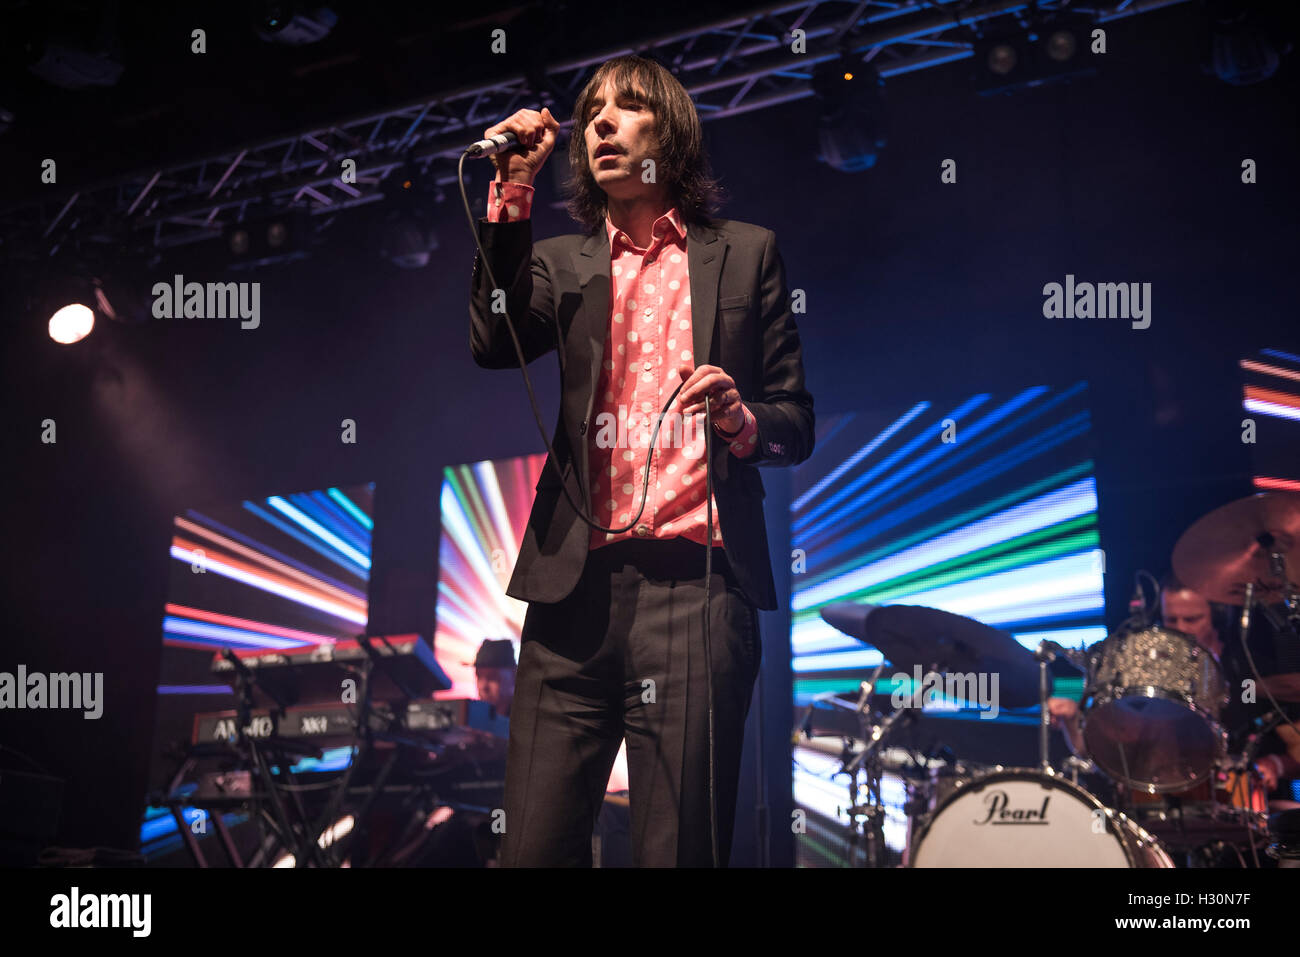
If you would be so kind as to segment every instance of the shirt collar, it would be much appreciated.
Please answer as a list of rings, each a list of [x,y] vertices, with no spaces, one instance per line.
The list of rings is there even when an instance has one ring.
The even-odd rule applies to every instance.
[[[678,208],[674,206],[664,214],[657,218],[652,226],[652,237],[658,236],[662,230],[674,235],[679,239],[685,240],[687,231]],[[615,248],[615,237],[622,234],[625,238],[628,246],[632,245],[630,239],[613,225],[607,213],[605,221],[607,236],[611,250]],[[655,242],[652,238],[651,245]]]

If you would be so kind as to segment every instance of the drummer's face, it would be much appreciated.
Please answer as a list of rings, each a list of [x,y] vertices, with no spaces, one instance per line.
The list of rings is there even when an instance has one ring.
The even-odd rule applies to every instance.
[[[1207,646],[1214,644],[1217,637],[1213,625],[1209,603],[1205,598],[1198,593],[1189,589],[1176,591],[1163,591],[1161,598],[1162,619],[1165,626],[1191,635],[1200,644]]]

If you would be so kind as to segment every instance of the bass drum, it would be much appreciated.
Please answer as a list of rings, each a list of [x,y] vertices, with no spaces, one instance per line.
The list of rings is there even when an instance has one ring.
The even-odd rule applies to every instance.
[[[948,796],[919,831],[907,866],[921,868],[948,867],[1002,867],[1041,868],[1056,867],[1173,868],[1173,863],[1158,841],[1127,817],[1103,806],[1091,793],[1061,777],[1026,769],[998,769],[977,777]]]

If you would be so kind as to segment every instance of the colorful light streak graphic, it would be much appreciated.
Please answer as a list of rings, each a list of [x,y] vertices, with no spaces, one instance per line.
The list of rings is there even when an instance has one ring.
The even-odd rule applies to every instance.
[[[985,392],[955,403],[918,402],[889,419],[855,413],[820,423],[816,452],[796,470],[791,543],[807,565],[793,576],[791,643],[795,709],[824,693],[852,693],[882,660],[881,653],[825,624],[819,613],[828,604],[838,602],[923,605],[966,616],[1009,631],[1027,649],[1048,638],[1067,646],[1082,647],[1105,637],[1103,561],[1098,530],[1098,495],[1090,447],[1086,383],[1059,389],[1036,387],[1001,396]],[[829,779],[838,761],[801,746],[796,751],[793,782],[795,801],[810,814],[801,854],[822,863],[843,861],[845,779]],[[902,791],[895,787],[887,797],[887,845],[900,847]],[[934,709],[952,711],[961,702],[940,701]],[[892,676],[885,674],[878,691],[892,690]],[[997,720],[1020,720],[1004,711]]]
[[[986,393],[945,407],[919,402],[883,428],[864,431],[865,422],[829,425],[837,434],[830,446],[819,437],[818,450],[833,448],[833,464],[815,454],[796,477],[808,490],[796,495],[792,525],[793,545],[807,556],[807,571],[795,576],[791,638],[797,705],[805,702],[813,690],[802,687],[801,675],[815,676],[818,692],[839,684],[849,692],[881,658],[878,652],[824,624],[819,612],[828,603],[915,604],[938,608],[1008,629],[1029,648],[1045,637],[1068,635],[1076,645],[1104,635],[1102,562],[1097,527],[1097,489],[1087,448],[1088,417],[1085,383],[1063,389],[1031,388],[999,400]],[[957,441],[944,443],[941,436],[950,421]]]
[[[538,454],[497,461],[487,461],[445,468],[440,498],[442,520],[435,648],[439,663],[454,683],[452,688],[436,697],[478,698],[477,684],[472,662],[483,640],[508,638],[514,643],[516,658],[527,604],[505,595],[524,533],[545,457]],[[607,787],[608,791],[627,789],[626,745],[619,752]]]
[[[439,662],[453,681],[453,688],[444,694],[448,697],[478,697],[472,662],[483,640],[508,638],[515,642],[516,654],[527,604],[504,594],[514,566],[545,456],[540,454],[494,462],[480,462],[445,469],[440,498],[442,529],[439,557],[436,640]]]
[[[169,553],[180,563],[172,589],[202,597],[210,575],[243,586],[222,594],[221,602],[234,602],[245,614],[233,615],[193,601],[168,603],[163,625],[165,645],[180,648],[287,649],[352,637],[364,629],[368,618],[367,588],[369,574],[372,521],[365,509],[370,507],[373,485],[347,491],[335,488],[245,503],[214,517],[193,510],[174,519],[175,532]],[[315,627],[295,627],[311,620]]]
[[[1255,475],[1252,483],[1259,490],[1300,491],[1300,424],[1300,390],[1300,355],[1277,349],[1267,348],[1239,362],[1243,375],[1243,410],[1251,415],[1255,424],[1254,440],[1250,447]]]

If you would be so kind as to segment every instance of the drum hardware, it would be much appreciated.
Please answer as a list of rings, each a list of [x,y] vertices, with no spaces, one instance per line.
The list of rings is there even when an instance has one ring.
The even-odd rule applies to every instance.
[[[1213,776],[1182,792],[1158,794],[1130,790],[1124,803],[1130,815],[1169,849],[1192,860],[1203,858],[1212,850],[1221,853],[1229,847],[1243,863],[1242,844],[1249,846],[1254,866],[1259,867],[1257,839],[1264,831],[1267,815],[1267,804],[1257,776],[1246,761],[1225,762]]]
[[[886,745],[895,726],[914,717],[907,709],[898,709],[883,715],[878,706],[890,703],[889,697],[875,694],[876,683],[884,667],[883,661],[868,680],[861,682],[854,700],[835,693],[817,696],[805,709],[794,736],[796,743],[801,736],[812,739],[819,735],[813,720],[817,705],[824,704],[852,715],[857,727],[857,737],[835,731],[831,735],[840,739],[837,759],[841,767],[834,775],[847,774],[848,803],[840,810],[848,816],[847,853],[849,866],[886,867],[884,828],[887,810],[881,794],[882,776],[887,769],[893,770],[898,763],[888,757]],[[825,754],[834,750],[823,746],[819,748]]]
[[[1038,662],[1039,678],[1040,718],[1038,727],[1039,735],[1039,770],[1046,774],[1051,768],[1049,758],[1049,741],[1051,718],[1048,706],[1051,684],[1048,669],[1049,663],[1055,660],[1056,654],[1048,646],[1048,642],[1041,642],[1034,655]]]
[[[1054,641],[1042,640],[1033,654],[1038,663],[1039,719],[1038,733],[1039,741],[1039,769],[1045,773],[1051,770],[1049,751],[1051,717],[1048,705],[1051,689],[1051,678],[1047,667],[1060,656],[1087,674],[1087,655],[1081,650],[1067,648]]]
[[[1077,785],[1080,774],[1098,774],[1102,772],[1090,759],[1071,754],[1064,759],[1065,771],[1069,773],[1071,782]]]
[[[1268,830],[1271,841],[1266,852],[1269,856],[1278,861],[1279,868],[1300,868],[1300,809],[1291,809],[1273,814],[1270,818]]]
[[[863,747],[854,754],[853,745],[856,739],[845,738],[840,758],[841,766],[840,772],[848,775],[849,804],[845,810],[849,819],[848,857],[850,866],[856,866],[859,842],[866,842],[865,859],[869,867],[879,866],[884,841],[883,828],[884,811],[879,793],[881,768],[874,757],[892,727],[897,714],[888,716],[882,723],[874,723],[873,694],[884,665],[883,659],[869,679],[860,683],[856,703],[850,704],[838,696],[823,696],[835,706],[851,711],[858,721]],[[800,726],[811,737],[812,704]]]
[[[850,804],[850,865],[854,862],[859,831],[866,844],[865,865],[872,868],[881,867],[884,844],[885,809],[880,789],[883,770],[880,751],[899,721],[906,722],[915,717],[915,713],[905,708],[895,709],[878,721],[871,721],[872,712],[869,707],[875,686],[884,665],[883,660],[868,681],[861,682],[856,710],[863,725],[864,747],[842,768],[849,776]],[[866,803],[857,803],[864,789],[867,797]],[[863,781],[859,785],[859,772]]]
[[[1277,734],[1293,759],[1300,761],[1300,730],[1284,709],[1277,709],[1260,716],[1251,723],[1251,729],[1243,744],[1243,761],[1248,765],[1252,765],[1259,759],[1261,743],[1271,734]]]

